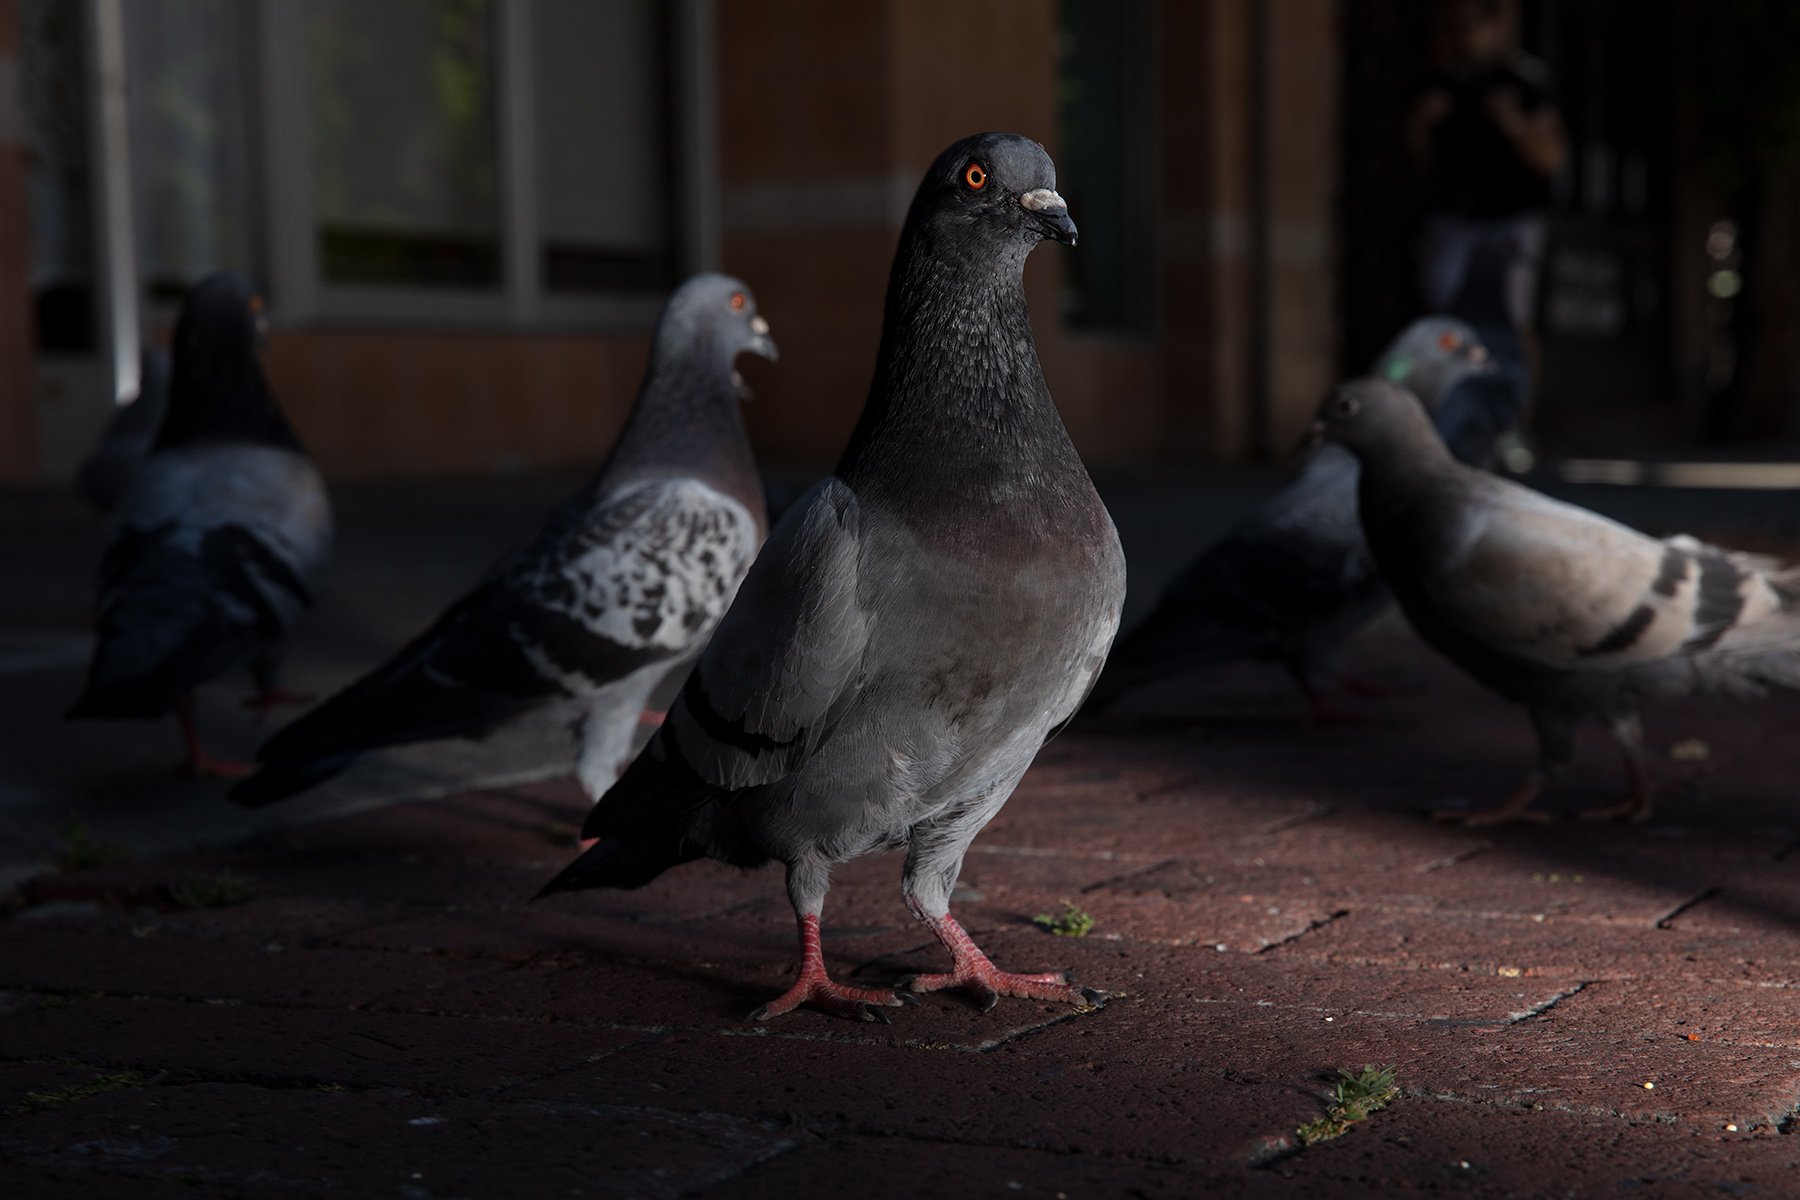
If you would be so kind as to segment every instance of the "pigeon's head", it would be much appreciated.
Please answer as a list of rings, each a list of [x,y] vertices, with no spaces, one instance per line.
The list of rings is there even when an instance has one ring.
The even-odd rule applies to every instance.
[[[1391,343],[1375,365],[1374,375],[1409,391],[1433,411],[1462,379],[1471,374],[1495,371],[1498,366],[1471,326],[1453,317],[1439,315],[1416,319]]]
[[[658,325],[656,339],[658,356],[690,357],[700,345],[710,346],[729,365],[739,354],[749,352],[774,362],[779,356],[767,320],[759,314],[753,293],[742,280],[727,275],[711,272],[694,275],[681,284],[668,299]]]
[[[1422,452],[1421,447],[1432,447],[1439,454],[1447,453],[1423,407],[1411,393],[1379,378],[1360,378],[1338,385],[1323,400],[1312,428],[1313,440],[1338,443],[1364,461],[1396,449],[1406,453]]]
[[[263,300],[240,275],[229,272],[217,272],[203,278],[190,289],[182,303],[174,337],[173,352],[176,359],[236,359],[253,355],[264,343],[267,329]]]
[[[1078,232],[1063,198],[1057,193],[1055,166],[1044,148],[1033,140],[1013,134],[993,132],[966,137],[943,151],[928,170],[913,201],[908,223],[916,227],[923,223],[950,236],[954,245],[973,235],[985,241],[1022,244],[1026,249],[1047,238],[1073,246]]]

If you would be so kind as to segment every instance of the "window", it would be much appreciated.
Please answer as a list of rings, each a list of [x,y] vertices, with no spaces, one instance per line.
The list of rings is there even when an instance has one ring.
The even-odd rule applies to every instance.
[[[144,290],[151,299],[173,303],[197,278],[220,268],[256,274],[253,195],[255,164],[249,152],[250,115],[255,110],[244,53],[248,45],[247,10],[235,0],[135,0],[122,6],[126,73],[129,84],[130,165],[134,191],[133,220],[138,270]]]
[[[712,187],[704,97],[693,98],[694,83],[711,75],[703,58],[702,0],[666,4],[653,0],[263,0],[260,10],[274,306],[282,317],[440,322],[643,320],[685,266],[707,261],[707,234],[686,194]]]

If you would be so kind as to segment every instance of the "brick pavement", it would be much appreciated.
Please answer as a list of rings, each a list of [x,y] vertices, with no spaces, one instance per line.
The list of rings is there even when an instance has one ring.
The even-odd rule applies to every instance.
[[[1015,969],[1070,968],[1082,982],[1126,993],[1096,1013],[1010,1000],[981,1015],[954,996],[928,996],[884,1025],[856,1025],[806,1011],[754,1027],[742,1015],[784,986],[794,947],[779,875],[693,864],[641,891],[524,901],[565,858],[584,805],[570,783],[537,784],[407,804],[288,828],[239,846],[38,878],[0,929],[0,1154],[13,1196],[789,1197],[841,1189],[861,1197],[1190,1195],[1779,1196],[1800,1192],[1800,908],[1794,777],[1800,769],[1800,702],[1663,708],[1649,722],[1658,749],[1701,738],[1706,758],[1658,765],[1671,790],[1650,827],[1549,826],[1472,833],[1424,821],[1424,809],[1498,796],[1527,765],[1531,743],[1523,718],[1453,674],[1391,624],[1359,643],[1358,668],[1399,685],[1358,727],[1305,728],[1276,675],[1244,667],[1143,697],[1137,714],[1056,741],[966,861],[957,912],[998,962]],[[842,869],[826,909],[826,952],[840,976],[882,982],[942,958],[898,902],[898,856],[877,854]],[[1299,1149],[1293,1131],[1319,1114],[1338,1068],[1394,1063],[1402,1095],[1339,1139]],[[1597,734],[1552,808],[1562,815],[1611,796],[1617,766]],[[254,894],[222,907],[181,907],[172,895],[222,871],[242,878]],[[1054,938],[1029,922],[1068,897],[1096,918],[1087,938]]]

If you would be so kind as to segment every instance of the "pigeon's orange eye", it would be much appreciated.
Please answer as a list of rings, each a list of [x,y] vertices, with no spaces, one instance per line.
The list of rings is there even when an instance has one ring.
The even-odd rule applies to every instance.
[[[1439,335],[1438,343],[1443,351],[1454,351],[1460,345],[1460,339],[1456,333],[1447,331]]]
[[[247,303],[248,310],[253,314],[259,314],[263,311],[264,305],[264,300],[260,295],[254,294],[249,299]]]
[[[963,178],[965,183],[970,190],[978,191],[983,189],[987,181],[987,174],[984,168],[977,162],[971,162],[966,166]]]
[[[746,298],[743,292],[735,292],[730,298],[730,307],[735,311],[740,311],[745,307]]]

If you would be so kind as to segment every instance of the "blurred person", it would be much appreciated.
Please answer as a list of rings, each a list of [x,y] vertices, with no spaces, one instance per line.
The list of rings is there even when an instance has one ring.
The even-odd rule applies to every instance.
[[[1552,180],[1567,158],[1567,141],[1547,65],[1514,49],[1500,0],[1441,0],[1432,10],[1431,46],[1432,74],[1408,116],[1405,132],[1410,153],[1428,191],[1428,212],[1421,252],[1420,290],[1430,312],[1459,312],[1497,304],[1516,333],[1531,375],[1535,375],[1537,354],[1532,322],[1546,234]],[[1530,453],[1518,442],[1502,455],[1511,470],[1529,469]],[[1478,254],[1504,264],[1499,272],[1470,273]],[[1494,287],[1498,296],[1470,296],[1470,287]]]

